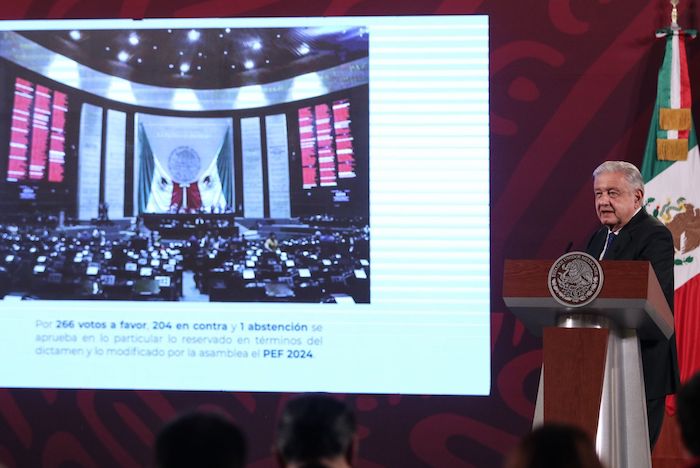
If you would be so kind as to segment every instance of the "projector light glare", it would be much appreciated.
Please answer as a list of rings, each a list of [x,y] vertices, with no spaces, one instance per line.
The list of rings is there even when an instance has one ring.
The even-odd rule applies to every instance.
[[[251,60],[246,60],[244,64],[245,68],[249,70],[253,68],[254,68],[255,65],[253,61]]]
[[[137,34],[135,33],[131,33],[128,40],[131,45],[135,46],[139,44],[139,38]]]
[[[125,51],[120,51],[117,57],[118,57],[119,61],[124,62],[126,62],[129,58],[129,54]]]
[[[193,29],[188,32],[188,39],[192,42],[197,41],[200,37],[201,33],[198,31]]]
[[[72,39],[77,41],[78,40],[81,38],[81,35],[80,31],[76,30],[72,30],[69,34]]]

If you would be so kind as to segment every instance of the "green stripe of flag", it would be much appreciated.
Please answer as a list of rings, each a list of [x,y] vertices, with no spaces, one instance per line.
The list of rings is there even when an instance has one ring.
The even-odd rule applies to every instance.
[[[666,43],[664,59],[658,77],[657,96],[650,124],[641,171],[642,176],[645,182],[648,182],[675,163],[672,161],[659,161],[657,155],[657,147],[656,142],[657,138],[666,138],[667,132],[659,129],[659,111],[661,107],[670,107],[671,73],[673,53],[672,48],[672,43],[673,37],[671,33],[666,36]],[[694,127],[691,121],[688,149],[692,149],[697,143]],[[683,36],[678,40],[684,40]]]

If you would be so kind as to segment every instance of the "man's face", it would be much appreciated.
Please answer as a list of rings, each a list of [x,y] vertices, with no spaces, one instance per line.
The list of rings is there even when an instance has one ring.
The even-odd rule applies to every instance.
[[[628,223],[633,216],[636,210],[640,207],[643,194],[641,190],[633,188],[626,180],[622,173],[603,173],[594,178],[594,183],[595,205],[597,214],[602,224],[608,226],[611,230],[616,231]]]

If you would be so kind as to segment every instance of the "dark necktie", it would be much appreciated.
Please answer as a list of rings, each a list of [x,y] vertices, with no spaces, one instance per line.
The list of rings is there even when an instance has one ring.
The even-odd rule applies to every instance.
[[[609,259],[611,256],[614,243],[616,239],[617,235],[611,231],[608,235],[606,243],[605,254],[603,255],[603,259]]]

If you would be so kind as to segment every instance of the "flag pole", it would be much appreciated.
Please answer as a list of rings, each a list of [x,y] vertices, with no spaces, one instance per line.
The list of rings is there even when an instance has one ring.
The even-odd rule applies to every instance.
[[[697,31],[692,29],[683,29],[679,26],[678,21],[678,5],[681,0],[668,0],[672,7],[671,14],[671,23],[669,27],[662,29],[656,31],[656,38],[664,38],[670,34],[673,35],[678,35],[682,34],[688,38],[693,39],[697,36]]]
[[[675,31],[676,30],[680,30],[680,28],[677,22],[678,14],[677,10],[677,6],[679,2],[679,0],[670,0],[671,6],[672,4],[671,19],[671,29]]]

